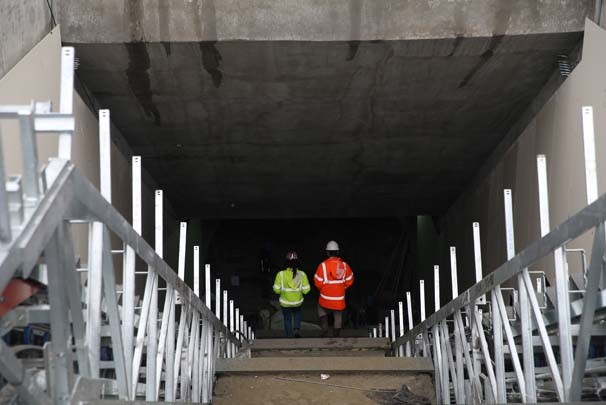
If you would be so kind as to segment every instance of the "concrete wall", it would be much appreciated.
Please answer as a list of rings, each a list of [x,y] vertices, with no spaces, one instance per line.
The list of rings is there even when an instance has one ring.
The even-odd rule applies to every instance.
[[[547,157],[548,182],[550,197],[550,221],[553,228],[586,205],[586,198],[581,110],[582,106],[594,106],[599,192],[606,192],[606,146],[606,54],[602,51],[606,45],[606,32],[588,20],[586,27],[582,61],[559,89],[544,106],[520,136],[507,150],[486,177],[460,196],[440,222],[441,246],[436,254],[440,259],[443,280],[450,280],[450,269],[448,257],[448,246],[457,246],[459,287],[460,292],[474,283],[472,221],[480,222],[482,237],[482,254],[484,273],[490,272],[506,260],[503,203],[503,189],[512,189],[516,248],[518,252],[540,237],[536,164],[536,155],[544,153]],[[568,246],[585,248],[590,253],[592,235],[588,234],[573,242]],[[534,270],[545,270],[549,279],[553,274],[553,260],[544,260],[536,265]],[[578,257],[571,257],[570,264],[571,273],[579,273]],[[442,284],[442,297],[450,297],[450,282]]]
[[[55,108],[59,105],[61,32],[57,27],[41,41],[15,66],[0,81],[0,104],[28,104],[31,100],[42,101],[51,100]],[[99,155],[97,115],[92,112],[77,92],[74,96],[74,114],[76,118],[76,130],[72,143],[72,161],[95,186],[99,187]],[[113,142],[111,151],[112,177],[112,192],[113,204],[127,219],[131,220],[131,157],[126,155]],[[3,160],[7,174],[22,173],[18,133],[18,127],[15,122],[1,121],[0,125],[4,153]],[[153,241],[153,210],[154,204],[153,185],[143,183],[144,235],[148,241]],[[49,158],[57,155],[57,135],[38,135],[38,151],[41,165],[45,163]],[[77,253],[86,261],[87,241],[87,231],[84,226],[80,226],[74,235]],[[176,220],[168,212],[165,218],[166,234],[170,235],[176,226]],[[168,237],[166,243],[173,243],[173,238]]]
[[[45,0],[2,0],[0,3],[0,79],[35,45],[52,29],[51,13]]]
[[[332,41],[418,39],[527,34],[582,31],[585,16],[594,16],[594,0],[406,0],[333,0],[329,1],[307,0],[105,0],[60,0],[60,13],[66,41],[75,43],[82,42],[105,43],[138,41],[157,42],[176,41],[275,40]]]

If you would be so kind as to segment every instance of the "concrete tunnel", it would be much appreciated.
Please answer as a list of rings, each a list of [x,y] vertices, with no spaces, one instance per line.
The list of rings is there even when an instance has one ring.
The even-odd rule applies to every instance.
[[[289,250],[297,250],[310,279],[323,256],[326,241],[338,240],[344,256],[356,273],[356,284],[349,293],[350,311],[348,328],[361,330],[380,321],[387,307],[410,290],[416,298],[420,279],[431,279],[434,264],[441,265],[443,279],[449,278],[448,246],[458,247],[460,291],[474,283],[471,223],[477,221],[487,225],[482,237],[486,273],[505,261],[499,188],[515,186],[519,172],[508,178],[493,174],[529,124],[581,61],[586,19],[597,21],[595,0],[526,0],[388,1],[342,0],[321,3],[309,0],[263,1],[60,0],[52,5],[62,44],[75,47],[78,63],[76,86],[79,97],[94,112],[101,108],[111,109],[113,145],[125,156],[140,155],[150,188],[162,189],[167,202],[165,259],[176,268],[179,221],[188,221],[188,241],[200,245],[203,259],[229,287],[250,319],[258,319],[259,310],[273,308],[272,278]],[[12,0],[0,9],[52,25],[48,11]],[[114,178],[113,191],[129,202],[129,171]],[[304,321],[316,323],[314,290],[306,303]],[[149,241],[154,237],[151,224],[142,230]],[[450,285],[440,287],[445,301],[450,295]],[[3,32],[5,43],[15,40],[12,32]],[[419,301],[413,300],[415,318],[419,312]],[[185,279],[191,285],[193,277],[189,271]],[[151,202],[143,210],[150,216]],[[427,290],[428,302],[435,292]]]
[[[390,404],[552,402],[596,401],[606,399],[606,232],[606,135],[606,0],[0,0],[0,184],[0,287],[0,399],[15,403],[146,403],[263,404],[304,403]],[[285,327],[274,280],[294,249],[312,286],[303,303],[301,335]],[[317,266],[326,258],[326,242],[335,240],[356,277],[352,287],[327,299],[312,285]],[[318,300],[340,300],[347,298],[343,327],[328,327],[318,313]],[[346,283],[347,271],[325,285]]]
[[[256,319],[260,309],[273,309],[272,280],[287,250],[298,250],[310,279],[324,255],[324,243],[335,238],[356,274],[356,285],[349,293],[350,314],[347,328],[356,329],[380,322],[388,305],[409,290],[417,296],[419,279],[430,278],[434,264],[442,264],[444,277],[448,277],[447,247],[460,245],[460,286],[475,283],[469,242],[471,231],[452,237],[443,218],[454,215],[453,207],[493,167],[539,107],[549,98],[579,61],[585,18],[593,17],[594,1],[438,1],[374,3],[360,0],[329,2],[249,2],[181,1],[171,3],[140,1],[61,1],[59,8],[63,44],[74,46],[79,59],[78,82],[83,99],[95,108],[110,108],[117,139],[142,159],[144,168],[164,192],[176,220],[188,220],[193,238],[198,238],[204,259],[228,285],[250,319]],[[315,290],[305,304],[304,321],[315,323]],[[504,246],[485,258],[487,270],[504,260]],[[487,246],[494,237],[490,231],[481,240]],[[174,250],[167,259],[175,262]],[[449,285],[441,292],[448,297]]]

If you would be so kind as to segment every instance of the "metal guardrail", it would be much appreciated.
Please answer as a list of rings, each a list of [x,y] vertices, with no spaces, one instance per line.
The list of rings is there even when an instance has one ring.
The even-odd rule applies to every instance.
[[[20,400],[33,404],[66,403],[113,398],[132,401],[137,399],[175,401],[211,402],[216,358],[236,356],[243,342],[254,338],[254,333],[220,285],[220,280],[216,279],[214,313],[211,309],[210,265],[206,265],[204,271],[204,303],[201,298],[199,247],[194,247],[194,290],[184,283],[187,223],[181,223],[178,273],[162,259],[163,241],[163,197],[161,189],[155,192],[155,245],[153,249],[141,236],[141,158],[133,157],[133,226],[111,204],[110,122],[108,110],[101,110],[99,114],[101,193],[69,162],[74,121],[72,114],[74,48],[63,48],[61,98],[61,113],[50,113],[50,103],[34,103],[28,106],[0,107],[0,119],[19,119],[23,167],[23,176],[10,178],[6,188],[0,186],[0,292],[15,277],[29,278],[34,270],[47,276],[48,306],[31,307],[38,319],[49,318],[51,338],[44,348],[44,369],[27,368],[10,346],[0,339],[0,373],[7,382],[15,387]],[[44,132],[60,133],[59,158],[53,158],[40,172],[36,148],[36,136]],[[77,267],[72,231],[83,224],[88,227],[88,264],[84,267]],[[3,333],[9,331],[17,311],[28,311],[30,307],[20,306],[0,319]],[[123,283],[121,289],[116,282],[113,256],[122,255]],[[140,307],[136,306],[135,297],[138,275],[146,276],[145,287]],[[0,184],[5,184],[3,156],[0,143]],[[111,352],[109,360],[101,361],[101,348]],[[119,239],[123,249],[112,249],[111,240]],[[137,260],[148,267],[143,271],[134,271]]]
[[[603,307],[605,251],[606,194],[598,197],[593,115],[592,107],[582,108],[587,198],[587,206],[550,231],[546,160],[544,155],[537,156],[537,169],[541,238],[516,255],[514,242],[512,190],[504,190],[504,209],[508,261],[482,278],[479,223],[473,223],[475,268],[477,283],[459,295],[457,283],[456,248],[450,248],[452,301],[442,306],[440,300],[440,271],[437,265],[434,269],[435,312],[426,318],[424,280],[420,281],[421,322],[413,327],[410,293],[407,293],[408,317],[408,331],[404,330],[403,302],[399,302],[399,335],[395,330],[395,310],[384,321],[396,355],[421,355],[432,358],[435,369],[436,394],[438,403],[477,403],[533,402],[548,400],[563,402],[582,400],[585,375],[605,375],[603,368],[589,367],[588,356],[592,334],[603,335],[596,324],[604,315],[598,315],[598,309]],[[566,257],[566,244],[589,231],[594,231],[590,265],[586,272],[584,290],[571,290]],[[536,291],[528,268],[549,255],[553,256],[556,301],[549,307],[537,299],[548,300],[544,291]],[[517,303],[510,307],[504,301],[501,285],[509,281],[516,283]],[[583,295],[575,304],[575,316],[571,317],[570,293]],[[537,355],[545,361],[547,367],[535,367]],[[589,387],[595,394],[604,385],[599,381],[596,387]],[[379,333],[375,330],[370,334],[382,336],[381,327]],[[486,303],[486,293],[490,293],[490,301]],[[517,316],[510,320],[511,311]]]

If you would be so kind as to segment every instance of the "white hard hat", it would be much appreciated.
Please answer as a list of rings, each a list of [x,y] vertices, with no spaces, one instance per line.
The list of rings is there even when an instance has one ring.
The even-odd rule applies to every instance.
[[[331,241],[327,243],[326,248],[327,251],[339,251],[339,246],[337,242],[335,241]]]

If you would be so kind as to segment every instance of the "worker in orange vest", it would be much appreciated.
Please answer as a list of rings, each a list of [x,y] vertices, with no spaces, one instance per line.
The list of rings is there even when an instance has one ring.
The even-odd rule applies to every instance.
[[[350,266],[339,257],[339,247],[336,241],[329,241],[326,247],[328,258],[318,266],[314,278],[314,283],[320,292],[318,311],[322,331],[321,336],[324,337],[328,335],[328,317],[332,312],[334,320],[333,327],[335,337],[339,337],[342,326],[342,313],[346,306],[345,291],[354,283],[354,276]]]

